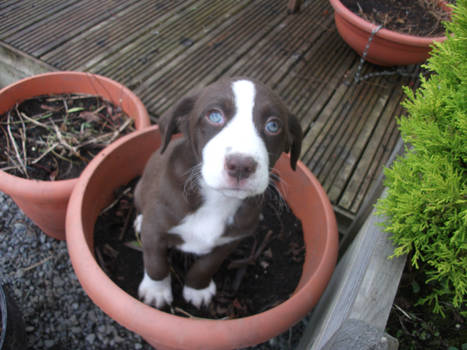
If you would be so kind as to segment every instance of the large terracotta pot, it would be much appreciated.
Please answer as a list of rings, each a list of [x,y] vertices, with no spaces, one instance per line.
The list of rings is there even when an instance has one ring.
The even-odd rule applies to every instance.
[[[277,335],[286,330],[308,313],[317,302],[331,276],[336,262],[338,242],[337,227],[332,207],[324,191],[316,179],[302,163],[298,164],[296,173],[290,169],[288,155],[283,155],[277,163],[276,167],[287,185],[281,191],[294,212],[302,221],[306,246],[306,255],[301,278],[294,294],[285,302],[265,312],[244,318],[228,320],[189,319],[165,313],[147,305],[134,298],[118,287],[99,266],[94,256],[93,244],[94,236],[93,228],[100,211],[111,201],[114,190],[142,173],[148,158],[159,146],[161,141],[158,127],[152,128],[123,137],[96,156],[83,172],[71,196],[67,214],[67,245],[73,266],[81,284],[92,300],[105,312],[123,326],[139,334],[153,346],[159,349],[219,350],[240,348],[257,344]]]
[[[441,42],[445,40],[445,37],[421,37],[404,34],[382,28],[374,36],[365,59],[372,63],[383,66],[407,65],[412,64],[423,63],[429,56],[433,42],[436,41]],[[365,20],[351,11],[342,4],[340,0],[329,0],[334,10],[334,16],[337,29],[342,38],[360,55],[362,55],[372,33],[378,26]],[[448,11],[447,7],[444,8]]]
[[[0,90],[0,114],[3,114],[18,103],[36,96],[50,94],[73,93],[94,94],[121,107],[126,114],[135,120],[135,129],[141,129],[150,126],[150,121],[147,111],[138,97],[128,89],[119,83],[103,76],[79,72],[52,72],[38,75],[21,80]],[[65,239],[65,219],[67,203],[77,179],[54,181],[47,181],[31,180],[11,175],[0,170],[0,190],[9,195],[23,211],[30,218],[47,234],[58,239]]]

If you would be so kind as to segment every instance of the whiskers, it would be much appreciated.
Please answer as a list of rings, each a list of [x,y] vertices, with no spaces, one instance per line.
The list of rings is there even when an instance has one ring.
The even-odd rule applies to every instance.
[[[273,169],[270,174],[269,179],[270,177],[269,185],[265,193],[264,198],[277,214],[279,216],[284,209],[287,208],[287,204],[284,198],[282,193],[283,192],[287,193],[287,189],[288,185],[283,179],[280,175],[279,171],[277,169]],[[282,192],[279,188],[279,185],[282,189]]]
[[[201,170],[202,164],[200,163],[189,169],[186,173],[187,177],[185,181],[183,191],[185,199],[188,200],[189,198],[189,194],[197,190],[199,185],[200,180],[202,176],[201,174]]]

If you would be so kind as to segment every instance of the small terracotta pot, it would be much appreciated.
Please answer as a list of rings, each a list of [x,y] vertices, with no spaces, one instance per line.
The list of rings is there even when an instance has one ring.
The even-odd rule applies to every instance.
[[[38,75],[21,80],[0,90],[0,114],[3,114],[20,102],[40,95],[70,93],[77,93],[97,95],[121,107],[124,112],[135,121],[135,129],[142,129],[150,125],[150,120],[147,111],[138,97],[128,89],[119,83],[105,77],[88,73],[78,72],[52,72]],[[77,179],[54,181],[43,181],[26,179],[8,174],[0,170],[0,190],[9,195],[23,211],[30,218],[49,236],[59,239],[65,239],[65,219],[67,203]]]
[[[367,54],[366,60],[377,65],[386,66],[406,65],[413,64],[422,63],[428,58],[434,41],[441,42],[445,40],[446,36],[438,37],[422,37],[404,34],[382,28],[374,36]],[[355,14],[342,4],[340,0],[329,0],[334,10],[334,16],[337,29],[342,38],[361,56],[364,51],[372,32],[378,26],[367,21]],[[448,11],[450,10],[447,6],[442,7]]]
[[[161,140],[157,126],[121,138],[95,157],[83,172],[71,196],[67,214],[67,245],[74,269],[84,289],[95,303],[105,312],[123,326],[139,334],[153,346],[159,349],[219,350],[240,348],[260,343],[277,335],[286,330],[306,315],[317,302],[331,276],[336,262],[338,242],[337,226],[332,207],[322,187],[302,162],[299,163],[295,172],[289,167],[289,156],[283,155],[275,166],[286,184],[280,189],[295,214],[302,222],[306,247],[306,254],[302,275],[297,288],[292,296],[285,302],[267,311],[248,317],[230,320],[189,319],[165,313],[147,305],[134,298],[121,289],[108,277],[95,260],[93,247],[95,222],[100,212],[112,199],[113,191],[141,174],[150,155],[159,147]]]

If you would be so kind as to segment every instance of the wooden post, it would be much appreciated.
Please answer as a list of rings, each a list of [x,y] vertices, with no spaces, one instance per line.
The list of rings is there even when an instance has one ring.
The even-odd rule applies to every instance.
[[[288,13],[295,13],[299,11],[300,11],[300,7],[302,2],[302,0],[289,0],[288,3]]]
[[[394,248],[386,232],[384,232],[379,224],[384,218],[375,216],[374,210],[369,217],[353,242],[340,261],[326,290],[314,310],[297,350],[322,350],[331,339],[347,320],[352,319],[364,321],[382,332],[385,328],[406,260],[405,256],[391,259],[387,257],[393,254]]]
[[[0,63],[0,88],[4,87],[21,79],[27,77],[37,74],[44,73],[57,70],[57,69],[33,57],[28,55],[5,43],[0,43],[0,57],[2,57],[2,61]]]

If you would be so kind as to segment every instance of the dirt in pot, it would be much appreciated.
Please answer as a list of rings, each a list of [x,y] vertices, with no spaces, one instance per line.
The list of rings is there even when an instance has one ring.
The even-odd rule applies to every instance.
[[[184,275],[195,257],[174,249],[169,251],[172,276],[172,285],[174,296],[174,303],[164,311],[183,316],[217,319],[228,319],[248,316],[267,310],[285,301],[294,291],[300,278],[305,255],[305,248],[301,223],[294,215],[286,203],[271,185],[267,191],[260,224],[254,237],[246,238],[224,263],[214,277],[218,291],[208,308],[204,307],[199,310],[184,300],[182,294]],[[136,213],[133,204],[133,191],[136,179],[129,184],[119,189],[115,195],[115,201],[100,214],[95,225],[94,234],[96,258],[102,268],[113,281],[129,294],[137,298],[137,289],[143,275],[143,268],[141,246],[135,238],[133,223]]]
[[[89,161],[103,148],[121,136],[134,130],[133,125],[133,120],[124,113],[121,108],[98,96],[73,94],[61,94],[39,96],[23,101],[4,114],[0,116],[0,145],[3,151],[0,155],[0,169],[19,177],[50,181],[77,178]]]
[[[383,1],[365,0],[341,0],[342,4],[350,10],[364,19],[374,24],[383,25],[384,28],[406,34],[418,36],[427,36],[432,37],[443,36],[445,31],[442,21],[449,21],[449,15],[441,5],[439,0],[415,0],[411,1],[401,0],[387,0]]]

